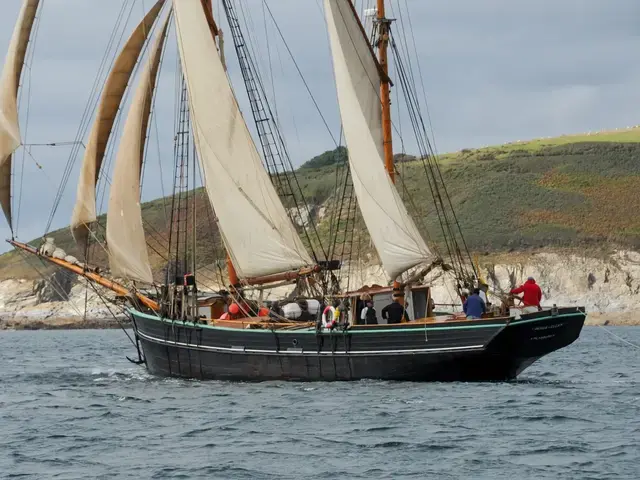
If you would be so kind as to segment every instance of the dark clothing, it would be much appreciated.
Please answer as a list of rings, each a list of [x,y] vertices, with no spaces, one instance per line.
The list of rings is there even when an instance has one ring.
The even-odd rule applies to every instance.
[[[473,294],[466,300],[463,306],[464,313],[469,317],[477,318],[481,318],[482,314],[486,312],[486,304],[478,294]]]
[[[277,305],[272,305],[269,311],[268,316],[271,318],[276,319],[280,319],[284,317],[284,313],[282,309]]]
[[[542,292],[539,286],[535,282],[535,280],[527,280],[523,285],[510,291],[511,294],[516,294],[523,293],[523,306],[531,306],[540,307],[540,303],[542,296]]]
[[[394,302],[384,307],[381,314],[383,319],[386,319],[388,324],[396,324],[401,323],[403,316],[406,321],[409,321],[409,317],[405,309],[400,303]]]
[[[361,320],[360,318],[361,323],[368,325],[377,324],[378,324],[376,311],[374,307],[365,307],[361,313]]]

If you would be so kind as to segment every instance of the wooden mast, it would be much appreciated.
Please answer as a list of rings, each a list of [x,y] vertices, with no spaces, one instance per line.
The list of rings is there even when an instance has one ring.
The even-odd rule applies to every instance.
[[[379,31],[378,48],[379,63],[383,73],[381,76],[380,93],[382,113],[383,146],[385,167],[390,178],[394,184],[396,180],[395,175],[395,168],[393,150],[391,107],[390,93],[391,81],[389,77],[388,52],[390,20],[386,18],[385,0],[377,0],[377,18]],[[393,287],[394,295],[398,302],[404,305],[404,298],[403,285],[394,279]]]
[[[213,7],[212,0],[201,0],[202,5],[214,40],[222,34],[216,23],[213,14]],[[226,258],[226,262],[228,273],[229,282],[231,286],[238,286],[240,282],[231,258],[227,251]]]
[[[205,12],[205,15],[214,39],[219,35],[220,31],[217,26],[217,25],[213,16],[213,11],[212,0],[201,0],[202,5]]]
[[[143,305],[155,311],[159,311],[159,306],[157,302],[136,290],[132,291],[117,282],[108,279],[95,272],[90,271],[85,268],[70,263],[65,260],[56,258],[42,254],[35,248],[29,245],[13,240],[7,240],[11,245],[36,256],[51,263],[64,268],[76,274],[102,286],[122,296],[134,296]]]
[[[381,84],[380,88],[382,109],[382,118],[383,140],[384,156],[385,166],[392,181],[395,183],[395,168],[393,156],[392,123],[391,116],[390,85],[388,61],[389,28],[390,22],[385,15],[385,0],[377,0],[377,16],[379,31],[378,47],[379,59],[379,63],[384,75],[381,76]]]

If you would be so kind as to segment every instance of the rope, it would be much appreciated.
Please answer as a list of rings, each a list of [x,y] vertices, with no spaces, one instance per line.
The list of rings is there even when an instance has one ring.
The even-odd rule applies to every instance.
[[[610,335],[628,345],[639,350],[640,350],[640,345],[635,344],[627,340],[612,332],[604,326],[602,325],[598,325],[600,328]]]
[[[55,279],[55,277],[47,278],[44,273],[39,270],[35,265],[28,261],[29,257],[27,253],[19,249],[17,250],[24,258],[25,263],[35,270],[41,278],[53,288],[55,292],[63,298],[68,296],[60,284]],[[86,279],[85,279],[88,285],[92,287],[96,294],[102,301],[109,312],[117,322],[131,342],[133,346],[137,348],[135,343],[120,321],[110,308],[105,299],[100,293],[92,282]],[[85,293],[85,309],[84,314],[80,311],[76,305],[71,301],[68,302],[71,307],[75,310],[79,317],[83,317],[86,321],[87,305],[87,297],[86,293],[88,289]],[[41,258],[36,257],[46,269],[47,266]]]
[[[120,45],[125,34],[125,29],[119,35],[118,33],[122,24],[126,25],[131,16],[135,2],[125,1],[119,11],[115,27],[112,31],[97,73],[84,111],[78,129],[75,140],[79,143],[84,136],[91,122],[91,115],[94,111],[99,101],[102,81],[102,77],[106,68],[113,64],[118,53],[119,48],[112,52],[113,46]],[[74,146],[64,169],[61,183],[56,194],[46,227],[44,232],[49,232],[58,208],[61,202],[80,149]],[[127,16],[127,6],[131,7]]]
[[[295,68],[301,79],[313,103],[316,110],[320,116],[327,131],[336,147],[340,145],[335,138],[322,111],[305,78],[279,26],[268,4],[265,1],[264,5],[275,26],[277,32],[283,42],[286,49],[293,63]]]
[[[30,255],[20,249],[16,249],[22,257],[23,256],[25,263],[35,270],[38,275],[48,284],[53,288],[54,292],[62,298],[69,298],[68,294],[64,290],[60,284],[55,280],[55,277],[47,278],[45,274],[39,270],[36,266],[29,262],[28,258],[34,258],[29,256]],[[76,312],[81,318],[83,315],[73,302],[69,302],[71,306]],[[47,266],[41,258],[37,257],[45,269]]]

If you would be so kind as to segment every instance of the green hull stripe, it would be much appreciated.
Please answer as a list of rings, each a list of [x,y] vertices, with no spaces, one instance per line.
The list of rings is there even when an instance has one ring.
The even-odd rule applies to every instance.
[[[555,319],[575,316],[577,315],[581,315],[586,318],[586,314],[578,311],[573,313],[567,314],[561,314],[553,316],[548,316],[531,319],[517,320],[512,321],[508,326],[513,326],[517,325],[537,322],[546,320],[551,319]]]
[[[587,315],[581,312],[575,313],[549,316],[532,319],[513,321],[507,325],[506,323],[457,326],[437,327],[425,327],[394,329],[349,330],[349,334],[364,334],[387,333],[410,332],[420,332],[429,331],[470,329],[507,327],[517,325],[536,322],[541,322],[553,318],[553,319],[574,316],[577,314]],[[156,316],[149,315],[129,308],[129,313],[148,319],[162,322],[170,325],[175,323],[182,324],[183,322],[160,318]],[[239,329],[227,327],[222,327],[205,324],[195,324],[191,322],[184,322],[185,325],[215,330],[231,331],[237,332]],[[309,328],[297,330],[277,330],[278,333],[287,334],[316,334],[315,328]],[[247,329],[242,331],[254,333],[263,333],[270,334],[273,332],[268,329]],[[329,332],[324,332],[324,334],[329,334]],[[336,334],[340,334],[339,330]]]

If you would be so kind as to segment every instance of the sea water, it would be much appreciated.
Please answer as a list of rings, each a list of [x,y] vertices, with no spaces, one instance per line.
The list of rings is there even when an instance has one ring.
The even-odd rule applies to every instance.
[[[535,363],[517,381],[506,383],[416,383],[365,381],[350,383],[250,383],[208,382],[155,378],[125,359],[136,354],[122,331],[0,332],[0,478],[42,478],[75,479],[95,478],[318,479],[459,479],[640,479],[640,350],[614,337],[610,332],[636,345],[640,344],[640,327],[586,327],[576,343]]]

